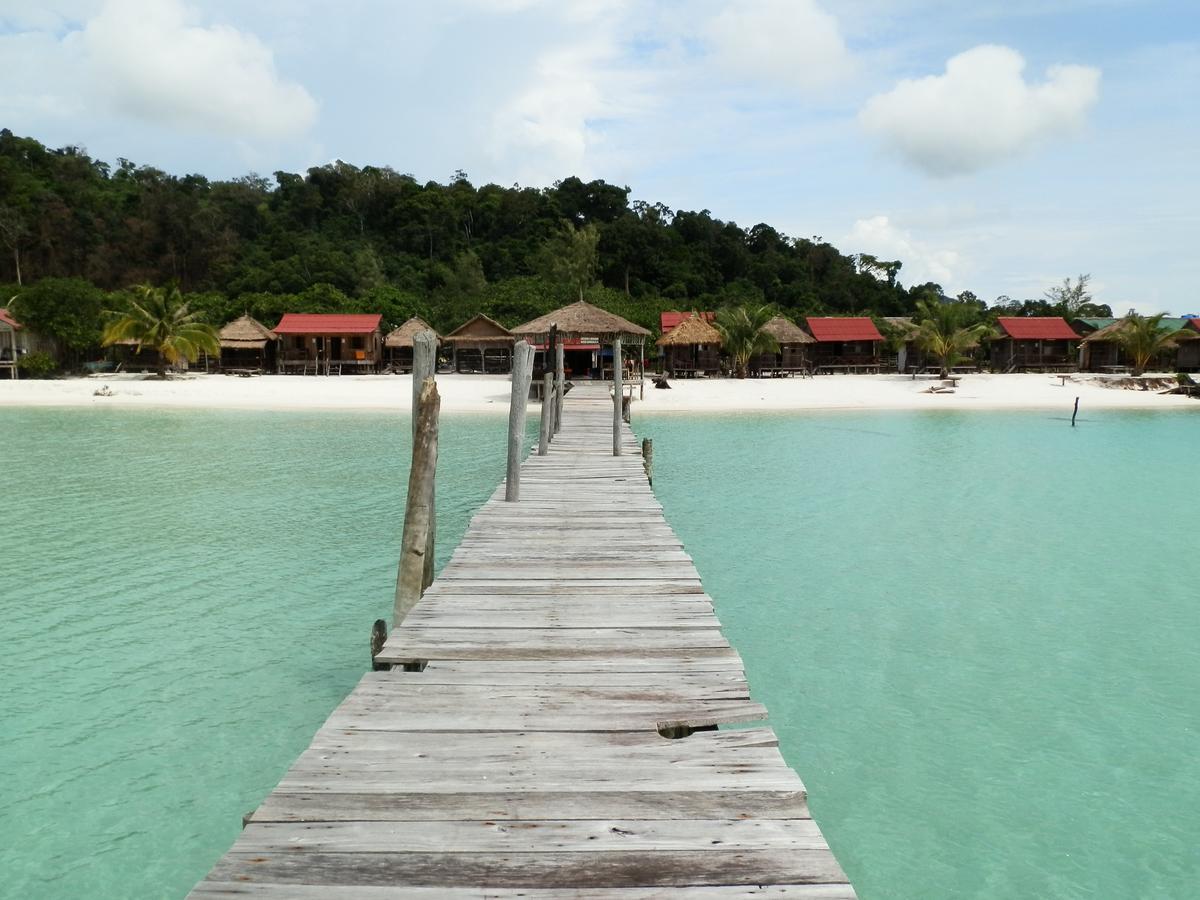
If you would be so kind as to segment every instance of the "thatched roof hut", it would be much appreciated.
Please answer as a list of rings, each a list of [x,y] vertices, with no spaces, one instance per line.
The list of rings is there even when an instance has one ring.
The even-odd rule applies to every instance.
[[[273,369],[277,362],[277,334],[247,314],[223,326],[219,332],[221,370],[226,371],[236,370],[259,371]]]
[[[552,325],[556,325],[559,334],[564,335],[564,340],[586,336],[597,338],[605,342],[614,338],[644,338],[650,336],[650,331],[622,317],[581,300],[513,328],[512,333],[518,337],[534,341],[547,340]]]
[[[694,316],[681,322],[656,341],[658,347],[671,347],[693,345],[721,345],[721,337],[716,328],[701,318]]]
[[[796,324],[781,316],[775,316],[762,329],[776,339],[777,343],[781,345],[794,344],[811,344],[816,342],[814,338]]]
[[[243,316],[227,324],[220,329],[219,336],[220,343],[223,348],[240,349],[263,349],[268,342],[277,340],[276,334],[254,318],[248,315]]]
[[[478,314],[442,338],[444,342],[453,346],[511,346],[515,340],[513,333],[497,322],[484,314]]]
[[[389,333],[384,340],[384,347],[392,349],[412,349],[415,335],[424,331],[434,331],[435,337],[441,338],[422,318],[414,316],[409,319],[400,326]]]
[[[513,333],[487,315],[479,314],[442,338],[442,342],[451,348],[455,371],[472,371],[506,373],[511,370],[513,346],[516,341]]]
[[[718,374],[720,370],[719,348],[721,344],[720,332],[701,317],[694,316],[682,321],[659,339],[656,345],[664,349],[664,368],[672,375]]]

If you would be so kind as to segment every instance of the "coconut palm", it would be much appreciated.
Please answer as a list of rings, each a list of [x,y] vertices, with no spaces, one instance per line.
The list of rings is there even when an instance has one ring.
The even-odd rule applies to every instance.
[[[768,306],[757,307],[741,307],[720,309],[716,314],[714,326],[721,335],[723,349],[731,355],[737,378],[745,378],[750,359],[758,354],[777,352],[779,343],[765,328],[775,314]]]
[[[158,375],[165,378],[167,364],[173,365],[183,358],[193,363],[202,351],[216,356],[221,351],[218,332],[212,326],[197,320],[197,315],[191,312],[177,287],[159,288],[144,284],[135,286],[124,310],[114,313],[115,318],[104,328],[101,345],[108,346],[119,342],[134,341],[139,352],[144,346],[155,350],[159,356]]]
[[[948,377],[952,368],[965,356],[965,352],[978,346],[979,342],[991,334],[991,328],[983,322],[968,326],[969,317],[978,310],[966,303],[945,303],[928,300],[922,300],[917,302],[917,317],[920,322],[917,340],[921,347],[939,361],[942,378]]]
[[[1130,312],[1121,322],[1113,334],[1113,338],[1133,361],[1133,375],[1138,376],[1144,373],[1153,358],[1165,350],[1172,349],[1180,338],[1181,334],[1161,329],[1161,322],[1165,314],[1143,316]]]

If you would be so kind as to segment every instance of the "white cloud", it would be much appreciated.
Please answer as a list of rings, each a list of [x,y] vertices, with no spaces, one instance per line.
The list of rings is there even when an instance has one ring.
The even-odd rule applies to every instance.
[[[726,70],[738,76],[777,83],[782,87],[794,89],[812,89],[839,79],[850,71],[852,63],[836,19],[813,0],[743,0],[729,5],[709,21],[703,32],[716,62]]]
[[[960,254],[954,250],[934,248],[912,236],[908,231],[893,224],[887,215],[877,215],[872,217],[856,220],[844,243],[855,252],[864,252],[885,260],[899,259],[903,264],[899,277],[904,284],[911,285],[934,281],[950,292],[960,276],[958,270],[962,262]]]
[[[900,81],[891,91],[871,97],[859,115],[862,125],[882,138],[887,146],[913,165],[936,177],[968,173],[1021,153],[1039,142],[1078,130],[1098,97],[1100,71],[1092,67],[1073,65],[1051,66],[1042,84],[1027,83],[1023,76],[1025,61],[1017,51],[1002,46],[981,45],[949,59],[944,74]]]
[[[315,122],[317,104],[303,87],[278,76],[271,50],[254,36],[223,25],[202,26],[194,23],[188,9],[178,0],[108,0],[102,11],[88,22],[81,36],[82,48],[95,85],[119,111],[150,122],[197,132],[213,132],[239,138],[281,138],[303,133]]]

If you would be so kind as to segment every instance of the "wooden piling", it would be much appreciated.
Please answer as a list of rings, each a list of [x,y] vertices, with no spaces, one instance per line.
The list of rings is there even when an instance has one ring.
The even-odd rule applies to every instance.
[[[548,371],[543,376],[542,402],[540,418],[538,456],[547,456],[551,435],[555,403],[554,390],[554,378],[552,373]]]
[[[613,343],[613,456],[621,456],[621,436],[623,392],[622,379],[623,371],[621,337],[615,337]]]
[[[561,428],[562,410],[565,395],[564,352],[561,342],[555,347],[555,393],[553,434],[557,434]]]
[[[523,454],[528,396],[532,374],[532,347],[522,339],[514,345],[512,376],[512,386],[510,404],[508,449],[505,488],[505,501],[519,502],[520,488],[520,468]]]
[[[436,379],[437,335],[431,330],[425,330],[413,336],[413,369],[412,374],[413,396],[412,421],[413,433],[415,439],[418,414],[418,409],[421,387],[426,379]],[[431,489],[429,523],[423,579],[423,587],[427,588],[434,581],[434,567],[436,544],[436,485]]]
[[[387,671],[391,669],[390,664],[377,662],[376,658],[386,642],[387,634],[386,620],[376,619],[373,625],[370,638],[370,653],[373,671]]]
[[[1075,427],[1079,406],[1079,402],[1080,398],[1076,396],[1074,404],[1074,408],[1071,420],[1072,427]]]
[[[410,471],[400,559],[394,605],[393,628],[397,627],[421,598],[427,584],[424,580],[430,528],[433,516],[433,498],[437,459],[440,399],[434,378],[425,378],[419,399],[416,433],[413,442],[413,456]]]
[[[653,485],[653,441],[649,438],[644,438],[642,442],[642,453],[644,470],[648,481],[651,486]]]

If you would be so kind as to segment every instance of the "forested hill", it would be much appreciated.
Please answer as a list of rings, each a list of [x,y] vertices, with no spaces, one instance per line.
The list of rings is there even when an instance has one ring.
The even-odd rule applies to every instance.
[[[662,309],[711,308],[730,303],[772,303],[788,314],[909,314],[916,299],[939,286],[901,287],[897,263],[843,254],[827,242],[786,236],[765,223],[744,228],[703,211],[673,211],[660,204],[630,201],[628,188],[570,177],[547,189],[474,185],[459,171],[448,184],[424,183],[393,170],[338,162],[307,171],[213,181],[199,175],[178,176],[120,158],[115,168],[72,146],[55,150],[6,130],[0,132],[0,272],[1,302],[18,293],[29,294],[25,310],[61,307],[69,294],[73,323],[61,322],[57,331],[80,330],[67,342],[79,346],[95,334],[87,310],[104,308],[107,293],[138,283],[177,284],[215,325],[248,311],[270,325],[283,312],[380,311],[389,325],[418,313],[444,331],[482,310],[510,327],[578,297],[582,287],[588,299],[653,328]]]

